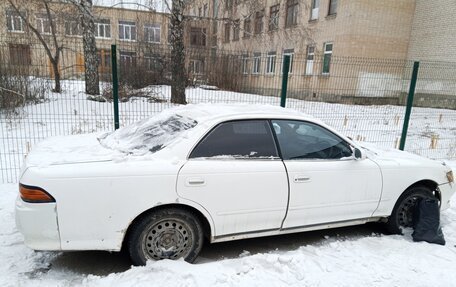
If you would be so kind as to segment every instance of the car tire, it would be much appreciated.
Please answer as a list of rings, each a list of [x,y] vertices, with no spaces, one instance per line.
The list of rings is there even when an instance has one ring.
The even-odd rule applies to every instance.
[[[391,215],[388,219],[386,226],[389,233],[396,234],[402,234],[403,228],[409,228],[413,227],[413,214],[416,203],[418,198],[424,199],[427,198],[434,198],[433,192],[430,188],[423,186],[416,186],[410,188],[403,193],[399,198],[394,207]]]
[[[173,208],[155,211],[145,216],[132,226],[129,234],[128,243],[128,249],[133,265],[145,265],[148,260],[174,259],[184,258],[184,260],[191,263],[196,259],[203,246],[204,238],[201,221],[189,211]]]

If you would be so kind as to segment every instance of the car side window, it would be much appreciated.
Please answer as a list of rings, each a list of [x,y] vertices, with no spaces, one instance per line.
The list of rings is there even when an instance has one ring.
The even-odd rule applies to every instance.
[[[279,144],[283,160],[300,159],[337,159],[352,156],[353,152],[349,144],[338,136],[326,129],[318,125],[309,122],[286,120],[273,120],[272,122]]]
[[[202,139],[190,154],[190,158],[224,157],[233,158],[255,158],[278,157],[277,149],[274,140],[268,121],[264,120],[246,120],[244,121],[234,121],[222,123],[217,126]]]

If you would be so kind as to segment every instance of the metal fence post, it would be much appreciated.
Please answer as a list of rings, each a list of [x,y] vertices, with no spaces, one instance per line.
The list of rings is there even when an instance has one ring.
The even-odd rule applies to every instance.
[[[282,80],[281,97],[280,107],[285,107],[286,103],[287,91],[288,82],[288,78],[290,63],[290,55],[285,55],[283,56],[284,58],[282,76]]]
[[[112,91],[113,95],[114,115],[114,125],[115,129],[119,129],[119,108],[118,104],[119,100],[118,95],[118,83],[117,64],[116,45],[111,45],[111,56],[112,78]]]
[[[416,61],[414,63],[411,81],[408,94],[406,110],[404,120],[402,132],[399,149],[404,151],[405,145],[410,118],[415,92],[416,84],[418,76],[419,66],[420,62]]]

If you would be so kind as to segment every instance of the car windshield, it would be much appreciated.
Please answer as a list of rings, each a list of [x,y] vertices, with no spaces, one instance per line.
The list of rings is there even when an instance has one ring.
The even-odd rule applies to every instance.
[[[98,139],[104,147],[120,151],[128,154],[141,155],[148,153],[153,153],[162,149],[180,137],[182,133],[196,126],[197,125],[197,121],[187,116],[176,114],[163,116],[154,117],[140,121],[132,125],[125,127],[113,132],[105,134]]]

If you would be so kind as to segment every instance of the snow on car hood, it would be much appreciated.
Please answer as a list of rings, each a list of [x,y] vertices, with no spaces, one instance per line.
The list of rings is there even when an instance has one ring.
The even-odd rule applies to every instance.
[[[427,158],[411,153],[403,151],[397,149],[387,148],[380,148],[373,144],[364,142],[360,143],[358,143],[367,153],[369,157],[375,160],[376,158],[390,161],[395,162],[399,164],[403,162],[412,162],[430,165],[443,165],[443,162],[441,162]]]
[[[164,110],[156,115],[119,129],[114,132],[52,137],[45,140],[36,145],[28,156],[26,162],[26,166],[45,166],[59,164],[89,162],[113,160],[125,160],[131,158],[139,158],[152,155],[158,151],[168,148],[186,138],[192,137],[193,130],[207,130],[208,126],[204,124],[210,119],[230,115],[244,115],[249,113],[260,114],[264,113],[271,114],[292,115],[303,116],[304,114],[294,110],[268,105],[236,104],[201,104],[191,105],[179,106]]]

